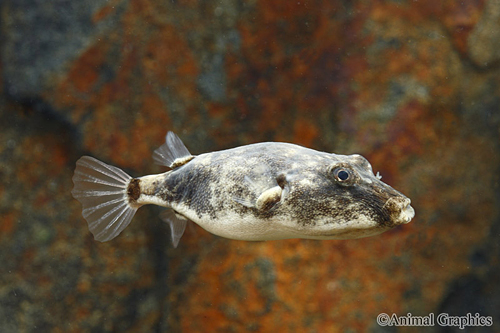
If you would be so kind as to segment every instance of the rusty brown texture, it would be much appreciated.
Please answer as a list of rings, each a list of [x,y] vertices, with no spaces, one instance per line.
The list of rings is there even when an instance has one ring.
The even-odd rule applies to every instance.
[[[3,38],[0,67],[0,251],[0,328],[7,331],[89,331],[260,331],[300,331],[323,332],[378,330],[376,318],[379,313],[424,315],[445,312],[461,315],[480,313],[494,318],[493,332],[500,329],[498,266],[500,138],[500,71],[498,51],[498,9],[493,0],[450,1],[366,1],[286,1],[194,1],[118,0],[97,2],[89,13],[73,13],[85,27],[77,37],[44,25],[56,11],[30,0],[1,2]],[[108,243],[94,242],[81,215],[81,206],[70,196],[74,163],[82,154],[92,155],[138,176],[163,170],[152,163],[152,151],[160,146],[168,129],[178,133],[193,154],[262,141],[285,141],[336,153],[365,155],[385,181],[410,197],[417,213],[412,223],[372,238],[343,241],[288,240],[263,242],[232,241],[214,236],[190,223],[176,250],[170,246],[168,228],[157,217],[159,210],[148,206],[139,210],[132,223],[119,237]],[[25,52],[30,34],[49,42],[54,35],[57,41],[38,51],[60,57],[61,65],[36,61],[51,58]],[[74,45],[69,42],[80,37],[82,42]],[[35,85],[26,81],[36,77]]]

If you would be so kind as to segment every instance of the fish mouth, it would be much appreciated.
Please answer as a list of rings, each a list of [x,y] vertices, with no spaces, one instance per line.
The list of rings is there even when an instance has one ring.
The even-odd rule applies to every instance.
[[[404,204],[401,210],[400,218],[399,220],[403,222],[400,224],[406,224],[410,222],[413,218],[415,216],[415,212],[414,208],[409,204],[411,204],[411,200],[409,199],[407,199]]]
[[[384,204],[384,208],[390,215],[394,225],[408,224],[412,220],[415,215],[415,211],[411,205],[411,199],[404,197],[402,198],[400,197],[392,198],[388,199],[386,203]]]

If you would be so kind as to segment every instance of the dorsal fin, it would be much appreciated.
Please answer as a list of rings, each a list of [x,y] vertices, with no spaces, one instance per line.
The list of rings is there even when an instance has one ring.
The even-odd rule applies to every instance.
[[[165,142],[160,148],[156,149],[153,155],[154,163],[172,168],[175,168],[185,164],[195,157],[190,154],[190,153],[181,140],[177,135],[170,131],[169,131],[166,136]]]

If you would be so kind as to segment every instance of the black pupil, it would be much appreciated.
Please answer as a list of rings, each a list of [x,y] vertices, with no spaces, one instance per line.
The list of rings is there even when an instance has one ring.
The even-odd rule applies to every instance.
[[[349,177],[349,176],[348,172],[344,170],[340,170],[337,175],[340,180],[344,181],[348,179]]]

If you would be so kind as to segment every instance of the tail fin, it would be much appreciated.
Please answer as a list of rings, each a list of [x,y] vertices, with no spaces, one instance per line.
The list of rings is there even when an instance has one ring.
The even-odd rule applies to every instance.
[[[88,223],[89,229],[96,240],[103,242],[108,241],[116,237],[128,226],[139,206],[132,206],[129,202],[129,197],[127,192],[131,177],[120,169],[106,164],[94,158],[87,156],[83,156],[77,161],[73,179],[74,187],[71,193],[83,206],[82,214]]]

